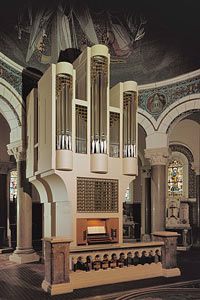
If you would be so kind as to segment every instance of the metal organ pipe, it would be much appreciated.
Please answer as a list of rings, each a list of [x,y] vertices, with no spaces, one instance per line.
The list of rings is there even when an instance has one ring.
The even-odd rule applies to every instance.
[[[107,86],[108,82],[107,78],[108,74],[108,62],[107,57],[99,55],[91,57],[91,117],[91,153],[107,153]]]
[[[56,76],[56,119],[57,117],[56,123],[57,129],[56,127],[57,139],[56,137],[57,142],[56,144],[57,150],[64,149],[68,150],[72,150],[72,76],[68,74],[65,74],[61,73]]]
[[[136,122],[137,102],[137,96],[136,92],[132,91],[127,91],[123,93],[123,149],[124,157],[136,157],[136,124],[137,126]]]

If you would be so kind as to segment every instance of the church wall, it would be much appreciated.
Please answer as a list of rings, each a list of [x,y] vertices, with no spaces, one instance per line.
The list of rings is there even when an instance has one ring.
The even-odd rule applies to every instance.
[[[172,143],[180,143],[186,146],[190,149],[193,154],[194,158],[194,163],[195,165],[199,165],[200,141],[200,128],[199,124],[194,121],[190,120],[181,120],[175,127],[171,133],[169,137],[169,142]]]

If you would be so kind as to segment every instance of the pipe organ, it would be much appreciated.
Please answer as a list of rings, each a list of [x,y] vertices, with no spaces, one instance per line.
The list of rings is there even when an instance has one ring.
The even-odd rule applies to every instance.
[[[122,243],[123,235],[123,227],[122,204],[128,184],[137,176],[137,147],[138,143],[137,128],[137,83],[133,81],[121,82],[110,89],[109,85],[110,65],[110,55],[105,45],[96,45],[86,48],[78,58],[74,61],[73,65],[67,62],[61,62],[51,65],[38,82],[38,88],[27,97],[28,115],[28,137],[37,136],[35,131],[38,127],[38,138],[35,144],[33,138],[28,138],[27,159],[27,170],[26,175],[30,182],[33,181],[41,196],[41,201],[45,202],[44,209],[44,236],[52,235],[69,237],[73,240],[72,246],[100,243]],[[38,114],[38,120],[34,117]],[[100,231],[103,227],[104,231]]]
[[[73,95],[72,84],[72,75],[64,73],[58,73],[56,76],[56,149],[59,150],[61,149],[72,150],[72,99]]]
[[[108,59],[104,56],[96,55],[91,58],[91,153],[102,153],[107,154],[107,102],[108,70]]]
[[[137,95],[135,91],[125,91],[123,94],[123,157],[136,157],[136,121],[137,101]]]

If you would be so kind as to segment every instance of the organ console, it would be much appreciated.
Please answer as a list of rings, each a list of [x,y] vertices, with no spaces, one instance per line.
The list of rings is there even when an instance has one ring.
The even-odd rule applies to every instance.
[[[117,218],[109,218],[107,219],[77,219],[77,244],[80,245],[105,244],[106,243],[114,243],[118,242],[119,228],[119,223]]]

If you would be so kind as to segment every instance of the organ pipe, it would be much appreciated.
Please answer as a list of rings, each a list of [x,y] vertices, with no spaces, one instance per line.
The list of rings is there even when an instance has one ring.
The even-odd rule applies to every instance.
[[[68,150],[72,150],[72,76],[68,74],[60,74],[56,76],[56,146],[57,150],[64,149]]]
[[[137,107],[137,93],[133,91],[128,91],[123,93],[123,156],[126,157],[136,157],[137,153],[136,152],[136,129],[137,123],[136,119]]]
[[[98,55],[91,58],[91,153],[107,153],[107,92],[108,78],[107,80],[108,74],[108,62],[107,58],[103,56]]]

